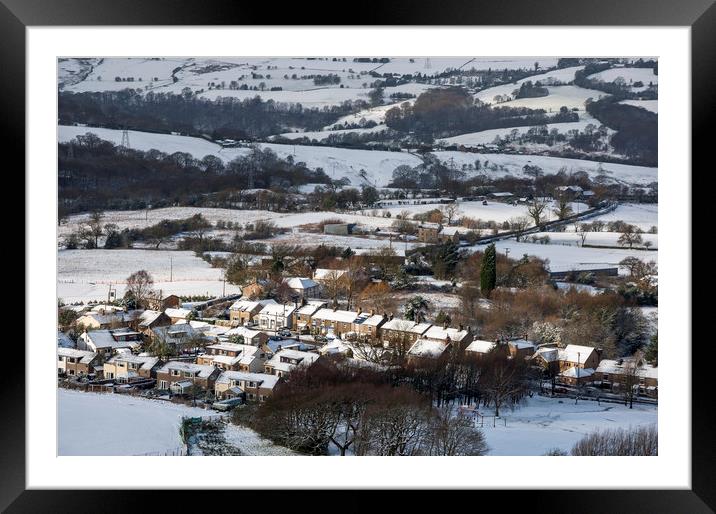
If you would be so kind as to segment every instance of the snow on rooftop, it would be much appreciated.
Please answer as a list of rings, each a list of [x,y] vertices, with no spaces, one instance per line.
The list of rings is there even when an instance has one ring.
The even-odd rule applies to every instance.
[[[318,286],[316,282],[309,278],[301,277],[293,277],[286,280],[286,284],[292,289],[297,290],[301,290],[314,288]]]
[[[496,346],[495,342],[483,340],[473,340],[465,349],[466,352],[472,352],[484,354],[490,351]]]
[[[352,323],[359,315],[357,311],[334,310],[329,308],[322,308],[313,315],[314,319],[324,320],[337,322]]]
[[[436,358],[442,355],[446,351],[448,344],[444,342],[420,338],[411,347],[408,353],[409,355],[417,357],[429,357]]]
[[[468,335],[467,331],[449,327],[445,328],[436,325],[432,325],[423,335],[424,338],[444,341],[448,339],[459,342],[463,340]]]
[[[586,368],[571,367],[559,373],[561,377],[575,378],[584,378],[592,376],[595,372],[595,370],[590,368]]]
[[[622,359],[622,365],[616,360],[603,359],[599,364],[595,372],[611,374],[624,374],[633,361],[633,359]],[[646,363],[637,366],[636,371],[637,376],[645,378],[649,378],[658,379],[658,368]]]
[[[191,310],[182,308],[166,308],[165,313],[171,318],[186,318],[191,312]]]
[[[224,371],[217,379],[217,383],[228,384],[232,381],[236,381],[259,382],[260,387],[273,389],[280,379],[278,376],[268,374],[237,371]]]

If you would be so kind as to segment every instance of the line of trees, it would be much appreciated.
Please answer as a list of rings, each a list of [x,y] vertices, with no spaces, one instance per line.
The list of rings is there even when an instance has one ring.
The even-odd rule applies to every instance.
[[[150,204],[155,207],[174,205],[196,205],[210,194],[247,189],[253,181],[253,187],[284,189],[308,183],[330,184],[331,180],[322,169],[311,170],[303,163],[296,163],[290,155],[285,161],[269,149],[252,148],[247,153],[225,164],[217,157],[209,154],[200,160],[185,152],[165,153],[157,150],[141,151],[122,147],[101,139],[89,131],[67,143],[60,143],[58,147],[59,203],[65,213],[81,211],[123,209],[141,209]]]
[[[307,108],[298,103],[278,103],[272,100],[263,101],[260,97],[239,99],[228,96],[211,100],[198,96],[187,88],[180,94],[145,92],[129,89],[119,91],[85,92],[78,93],[60,92],[58,99],[59,124],[81,123],[112,128],[129,128],[142,131],[177,132],[192,135],[209,135],[214,139],[229,138],[236,139],[259,138],[283,132],[289,127],[301,127],[307,130],[318,130],[337,121],[341,117],[368,107],[367,102],[360,100],[348,100],[339,105]]]

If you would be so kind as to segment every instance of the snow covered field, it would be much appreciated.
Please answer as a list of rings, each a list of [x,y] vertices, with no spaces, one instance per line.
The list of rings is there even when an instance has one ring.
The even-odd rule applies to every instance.
[[[658,113],[658,100],[624,100],[620,102],[620,103],[637,107],[645,109],[654,113]]]
[[[308,138],[310,140],[322,141],[332,135],[341,135],[350,133],[359,134],[363,134],[376,133],[384,131],[388,128],[384,125],[377,125],[374,127],[368,128],[352,129],[330,130],[298,132],[289,132],[280,134],[280,136],[290,139]]]
[[[476,160],[480,160],[482,168],[479,172],[475,171],[467,172],[471,175],[485,174],[490,177],[498,177],[508,175],[524,177],[523,168],[527,164],[541,167],[545,174],[556,174],[563,168],[569,173],[584,171],[593,179],[603,173],[608,181],[646,185],[658,180],[658,169],[654,167],[635,166],[622,164],[602,163],[596,161],[534,155],[520,155],[447,151],[432,152],[443,162],[448,164],[452,161],[459,170],[464,165],[475,165]],[[494,170],[490,169],[493,165],[499,168]]]
[[[279,228],[291,228],[306,224],[317,223],[329,218],[334,219],[339,219],[347,223],[356,223],[371,228],[382,228],[391,226],[394,219],[381,217],[382,209],[375,209],[379,216],[372,216],[370,211],[360,211],[353,213],[338,213],[330,211],[316,211],[300,213],[280,213],[263,210],[245,210],[195,207],[170,207],[158,209],[127,211],[106,211],[102,222],[116,224],[119,229],[130,228],[143,228],[156,224],[165,219],[171,220],[188,218],[199,213],[214,225],[218,221],[229,221],[243,225],[261,220],[274,222]],[[60,235],[65,235],[75,230],[82,224],[88,222],[89,214],[71,215],[60,228]]]
[[[177,449],[182,446],[179,430],[182,416],[198,416],[212,414],[211,411],[172,403],[160,400],[151,400],[116,394],[87,393],[59,388],[58,393],[58,455],[137,455],[152,452],[161,453]]]
[[[598,90],[587,89],[571,85],[564,86],[551,86],[547,87],[549,93],[547,96],[532,98],[522,98],[502,103],[499,106],[510,107],[522,107],[532,109],[543,109],[548,112],[558,112],[563,105],[569,109],[576,108],[583,112],[585,105],[587,99],[591,98],[595,101],[602,97],[609,96],[605,93]]]
[[[557,244],[544,244],[521,242],[517,242],[513,240],[505,240],[494,243],[499,253],[505,254],[505,250],[509,249],[509,257],[516,260],[525,254],[549,260],[549,267],[551,271],[564,271],[594,268],[615,267],[624,259],[628,257],[636,257],[642,260],[658,262],[658,251],[652,251],[621,249],[586,248]],[[480,251],[484,251],[485,245],[471,247]]]
[[[647,89],[650,83],[658,84],[658,75],[654,74],[653,69],[649,68],[621,67],[608,69],[588,76],[589,79],[593,79],[600,80],[604,82],[613,82],[620,77],[624,79],[626,84],[631,86],[632,91],[641,91]],[[644,86],[638,87],[634,87],[630,85],[636,82],[642,82]]]
[[[647,231],[653,226],[658,226],[658,204],[632,204],[627,203],[619,205],[614,211],[586,220],[589,222],[596,220],[600,220],[606,222],[616,221],[620,220],[639,227],[642,231]],[[573,230],[573,228],[568,228],[568,230]]]
[[[544,84],[549,82],[550,80],[557,81],[567,84],[571,83],[574,79],[575,72],[584,68],[583,66],[575,66],[551,71],[530,76],[510,84],[506,84],[485,89],[477,93],[474,97],[485,103],[492,104],[494,100],[495,96],[511,96],[514,90],[520,88],[521,84],[531,80],[533,84],[538,81]]]
[[[456,136],[439,140],[447,145],[461,145],[467,147],[490,144],[494,142],[496,137],[504,138],[509,135],[514,131],[521,135],[525,134],[531,127],[525,126],[523,127],[514,127],[493,129],[477,132],[463,134]],[[590,124],[597,128],[602,124],[598,121],[585,113],[580,113],[580,121],[574,122],[547,124],[546,127],[549,132],[555,129],[560,133],[564,134],[572,130],[576,130],[583,131]],[[614,132],[610,129],[608,129],[609,134]]]
[[[58,455],[139,455],[147,453],[163,454],[183,447],[179,431],[182,416],[190,417],[215,416],[217,412],[169,402],[114,394],[87,393],[59,388],[58,393]],[[244,456],[296,455],[291,450],[275,445],[248,428],[227,423],[224,433],[226,442],[239,449]]]
[[[483,206],[482,201],[466,201],[457,203],[458,212],[455,216],[456,219],[464,216],[485,221],[494,221],[500,223],[515,218],[528,215],[528,206],[519,204],[517,205],[488,200],[488,204]],[[409,212],[411,216],[422,213],[428,212],[441,207],[439,204],[420,204],[418,205],[405,205],[387,208],[382,210],[390,212],[393,217],[405,211]],[[583,211],[589,207],[586,204],[573,202],[570,204],[574,212]]]
[[[542,68],[556,66],[557,58],[529,57],[515,59],[498,57],[443,57],[430,59],[429,67],[424,58],[392,57],[388,63],[370,62],[353,62],[352,58],[334,60],[330,58],[252,57],[189,58],[171,57],[167,58],[110,58],[94,60],[95,67],[84,80],[75,83],[71,79],[74,71],[73,60],[63,61],[58,73],[58,81],[67,91],[108,91],[129,88],[171,93],[179,93],[187,87],[194,91],[208,91],[226,96],[252,93],[268,97],[277,92],[232,90],[227,88],[232,81],[249,87],[269,90],[273,87],[281,87],[283,91],[298,92],[317,89],[311,75],[334,73],[340,77],[340,83],[321,90],[325,96],[322,105],[329,105],[334,91],[344,90],[355,96],[357,91],[365,90],[364,84],[372,81],[369,72],[408,74],[438,74],[450,69],[532,69],[536,60]],[[208,90],[210,81],[219,89]],[[115,81],[116,77],[134,80],[130,81]],[[289,96],[285,101],[301,101]],[[387,87],[386,96],[391,92]]]
[[[123,296],[127,277],[133,272],[144,269],[150,273],[154,279],[154,288],[163,292],[163,294],[220,296],[224,290],[223,270],[212,266],[188,251],[171,251],[132,249],[126,250],[98,250],[59,250],[58,255],[58,273],[57,296],[66,303],[106,299],[110,283],[118,298]],[[240,287],[225,283],[226,294],[240,293]]]
[[[542,455],[552,448],[559,448],[568,452],[576,442],[588,433],[598,430],[621,428],[627,429],[656,424],[658,419],[656,406],[634,404],[633,410],[619,404],[582,400],[576,405],[571,399],[559,399],[535,396],[513,411],[505,410],[500,414],[507,420],[507,426],[501,425],[499,419],[495,428],[485,420],[483,431],[490,449],[489,455]],[[494,414],[488,409],[483,409],[483,414]]]
[[[581,244],[581,238],[578,233],[571,231],[563,232],[541,232],[533,235],[537,237],[549,236],[550,240],[550,244],[556,244],[577,246]],[[588,232],[585,241],[585,245],[596,245],[620,247],[618,240],[621,234],[616,232]],[[642,234],[642,239],[644,243],[650,243],[652,248],[658,248],[658,234]],[[639,247],[643,245],[634,245]]]
[[[169,154],[176,152],[186,152],[199,159],[209,155],[213,155],[227,162],[241,154],[248,154],[250,149],[231,149],[231,155],[227,155],[227,150],[222,150],[221,146],[201,138],[168,134],[160,134],[128,130],[130,146],[134,149],[144,151],[156,149]],[[80,135],[92,132],[102,139],[120,145],[122,141],[122,130],[91,127],[70,126],[60,125],[58,129],[58,142],[65,143]]]

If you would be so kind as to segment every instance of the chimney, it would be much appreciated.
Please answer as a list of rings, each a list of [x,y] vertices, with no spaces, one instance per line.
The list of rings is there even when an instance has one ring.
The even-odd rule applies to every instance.
[[[376,313],[375,312],[373,308],[372,307],[369,312],[371,317],[372,316]]]
[[[449,325],[450,324],[446,321],[444,321],[443,325],[443,329],[447,329]]]
[[[459,324],[459,331],[463,331],[464,328],[462,324]]]
[[[359,305],[357,308],[357,314],[360,315],[362,313],[362,309]]]

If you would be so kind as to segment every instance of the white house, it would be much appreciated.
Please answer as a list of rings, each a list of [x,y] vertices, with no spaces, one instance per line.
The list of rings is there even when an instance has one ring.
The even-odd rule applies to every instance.
[[[277,331],[285,327],[290,329],[292,327],[293,313],[295,309],[292,305],[274,303],[264,306],[257,316],[259,327],[263,330]]]

